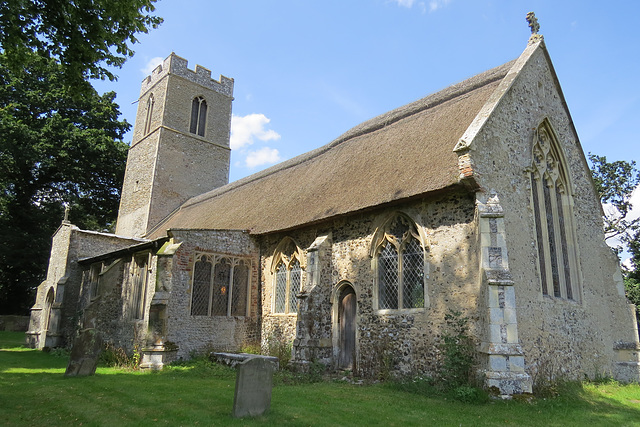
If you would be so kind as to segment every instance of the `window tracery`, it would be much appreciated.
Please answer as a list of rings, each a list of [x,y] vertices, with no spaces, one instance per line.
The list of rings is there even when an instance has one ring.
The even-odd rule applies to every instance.
[[[292,240],[287,238],[277,247],[274,257],[274,266],[273,270],[275,274],[274,299],[273,309],[274,313],[287,314],[297,313],[298,302],[297,297],[301,290],[302,282],[302,255],[296,244]]]
[[[246,316],[247,312],[250,281],[250,272],[251,262],[247,259],[223,255],[199,253],[196,257],[193,269],[192,284],[191,315],[196,316]]]
[[[406,215],[396,214],[385,226],[379,236],[375,249],[378,309],[382,310],[409,309],[425,308],[425,263],[424,252],[416,226]]]
[[[572,300],[577,300],[576,276],[577,260],[573,235],[573,218],[569,179],[560,147],[549,122],[545,120],[536,130],[532,147],[532,163],[531,167],[532,199],[535,223],[538,264],[541,280],[541,291],[543,295]]]

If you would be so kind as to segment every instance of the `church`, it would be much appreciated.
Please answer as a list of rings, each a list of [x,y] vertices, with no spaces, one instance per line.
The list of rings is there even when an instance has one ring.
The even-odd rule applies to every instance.
[[[142,367],[156,369],[174,360],[211,351],[239,351],[248,344],[279,342],[291,347],[291,363],[303,369],[312,362],[373,376],[386,366],[395,375],[432,375],[441,361],[438,348],[448,312],[459,311],[467,318],[476,353],[477,375],[486,387],[497,387],[504,394],[530,392],[536,376],[579,378],[609,375],[624,382],[640,380],[640,349],[633,305],[627,302],[617,258],[604,241],[602,210],[578,137],[543,38],[534,27],[524,52],[516,59],[358,125],[322,147],[235,182],[228,183],[230,160],[229,139],[234,80],[221,76],[217,81],[201,65],[190,70],[186,60],[173,53],[143,80],[115,234],[81,230],[65,219],[54,235],[47,277],[38,289],[26,341],[34,348],[70,346],[80,330],[96,329],[105,341],[128,350],[142,349]]]

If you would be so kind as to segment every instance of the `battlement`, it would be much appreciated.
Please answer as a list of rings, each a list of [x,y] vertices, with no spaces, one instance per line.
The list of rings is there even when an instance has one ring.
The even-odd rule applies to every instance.
[[[151,75],[146,77],[142,82],[141,87],[141,95],[150,89],[155,83],[168,74],[172,74],[178,76],[232,98],[233,94],[234,79],[220,75],[220,80],[212,79],[210,70],[199,65],[195,65],[195,71],[188,68],[188,61],[172,52],[165,60],[152,71]]]

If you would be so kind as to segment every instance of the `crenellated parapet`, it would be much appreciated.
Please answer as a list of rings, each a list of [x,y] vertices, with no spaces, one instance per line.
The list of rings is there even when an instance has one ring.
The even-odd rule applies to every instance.
[[[210,89],[229,97],[233,96],[234,79],[220,75],[220,80],[211,79],[211,71],[197,64],[194,70],[189,69],[187,60],[172,52],[165,60],[152,71],[151,75],[147,76],[142,82],[141,87],[141,96],[145,93],[167,74],[172,74],[183,78],[189,81]]]

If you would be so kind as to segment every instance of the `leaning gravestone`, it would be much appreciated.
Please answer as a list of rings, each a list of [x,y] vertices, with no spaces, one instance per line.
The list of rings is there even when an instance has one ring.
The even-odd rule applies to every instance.
[[[64,375],[69,377],[80,376],[89,376],[95,373],[99,357],[103,347],[103,341],[99,332],[95,329],[83,329],[76,338],[72,349],[69,362],[66,371]]]
[[[233,417],[239,418],[247,416],[258,416],[264,414],[270,407],[273,378],[273,374],[275,367],[273,363],[266,358],[258,357],[250,358],[243,362],[237,365],[237,374],[233,410]]]

